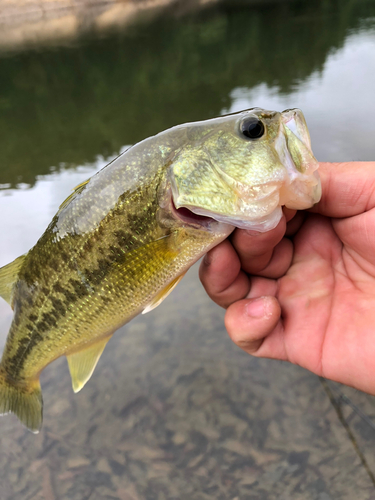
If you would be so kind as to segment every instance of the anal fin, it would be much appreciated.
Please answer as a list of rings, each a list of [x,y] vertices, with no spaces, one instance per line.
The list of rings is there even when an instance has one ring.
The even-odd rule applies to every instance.
[[[110,337],[107,337],[79,351],[69,355],[67,355],[67,359],[71,377],[73,390],[76,393],[81,390],[90,378],[105,347]]]
[[[145,314],[151,311],[161,304],[161,303],[172,291],[182,279],[186,273],[183,273],[183,274],[177,277],[155,296],[152,300],[145,308],[142,312],[142,314]]]
[[[22,255],[14,260],[14,261],[0,268],[0,296],[7,302],[12,306],[12,299],[13,289],[15,284],[17,280],[19,271],[25,259],[25,255]]]

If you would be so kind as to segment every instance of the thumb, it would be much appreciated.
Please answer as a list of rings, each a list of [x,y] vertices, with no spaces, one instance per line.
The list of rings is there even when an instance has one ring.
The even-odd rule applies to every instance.
[[[264,349],[260,349],[266,337],[274,331],[280,319],[281,310],[278,302],[276,298],[271,296],[265,296],[252,299],[244,299],[236,302],[228,307],[225,317],[225,325],[230,337],[235,344],[250,354],[258,356],[273,357],[271,353],[267,353]]]

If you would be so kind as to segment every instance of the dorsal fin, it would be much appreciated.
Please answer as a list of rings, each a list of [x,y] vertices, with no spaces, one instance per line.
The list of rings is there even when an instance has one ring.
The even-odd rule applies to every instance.
[[[160,305],[163,300],[168,296],[181,280],[184,277],[185,273],[183,273],[183,274],[177,277],[155,296],[152,300],[145,308],[142,312],[142,314],[145,314],[156,308],[156,307]]]
[[[14,261],[0,268],[0,296],[7,302],[12,306],[12,297],[14,285],[17,280],[19,271],[25,259],[25,255],[22,255],[14,260]]]
[[[58,213],[66,207],[76,194],[78,194],[83,190],[86,185],[90,180],[90,178],[77,185],[72,191],[73,191],[62,203],[59,208]]]
[[[107,337],[77,352],[66,356],[67,358],[69,368],[72,381],[72,386],[75,393],[79,392],[84,386],[90,378],[103,351],[110,337]]]

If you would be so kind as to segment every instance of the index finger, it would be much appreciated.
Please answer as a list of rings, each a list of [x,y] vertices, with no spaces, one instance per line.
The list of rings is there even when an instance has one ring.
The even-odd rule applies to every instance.
[[[210,298],[219,305],[225,308],[233,302],[245,297],[249,291],[250,287],[250,282],[248,277],[241,269],[241,264],[238,255],[229,240],[225,240],[217,246],[211,249],[202,261],[199,271],[199,276],[204,287]]]

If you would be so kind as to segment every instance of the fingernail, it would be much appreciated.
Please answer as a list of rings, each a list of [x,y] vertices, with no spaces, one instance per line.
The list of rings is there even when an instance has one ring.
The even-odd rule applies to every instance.
[[[251,230],[245,230],[246,234],[248,234],[250,236],[257,236],[261,233],[259,231]]]
[[[246,305],[245,310],[247,314],[248,315],[254,318],[260,318],[264,316],[266,311],[265,310],[265,302],[264,297],[260,297],[251,301],[251,302]]]

